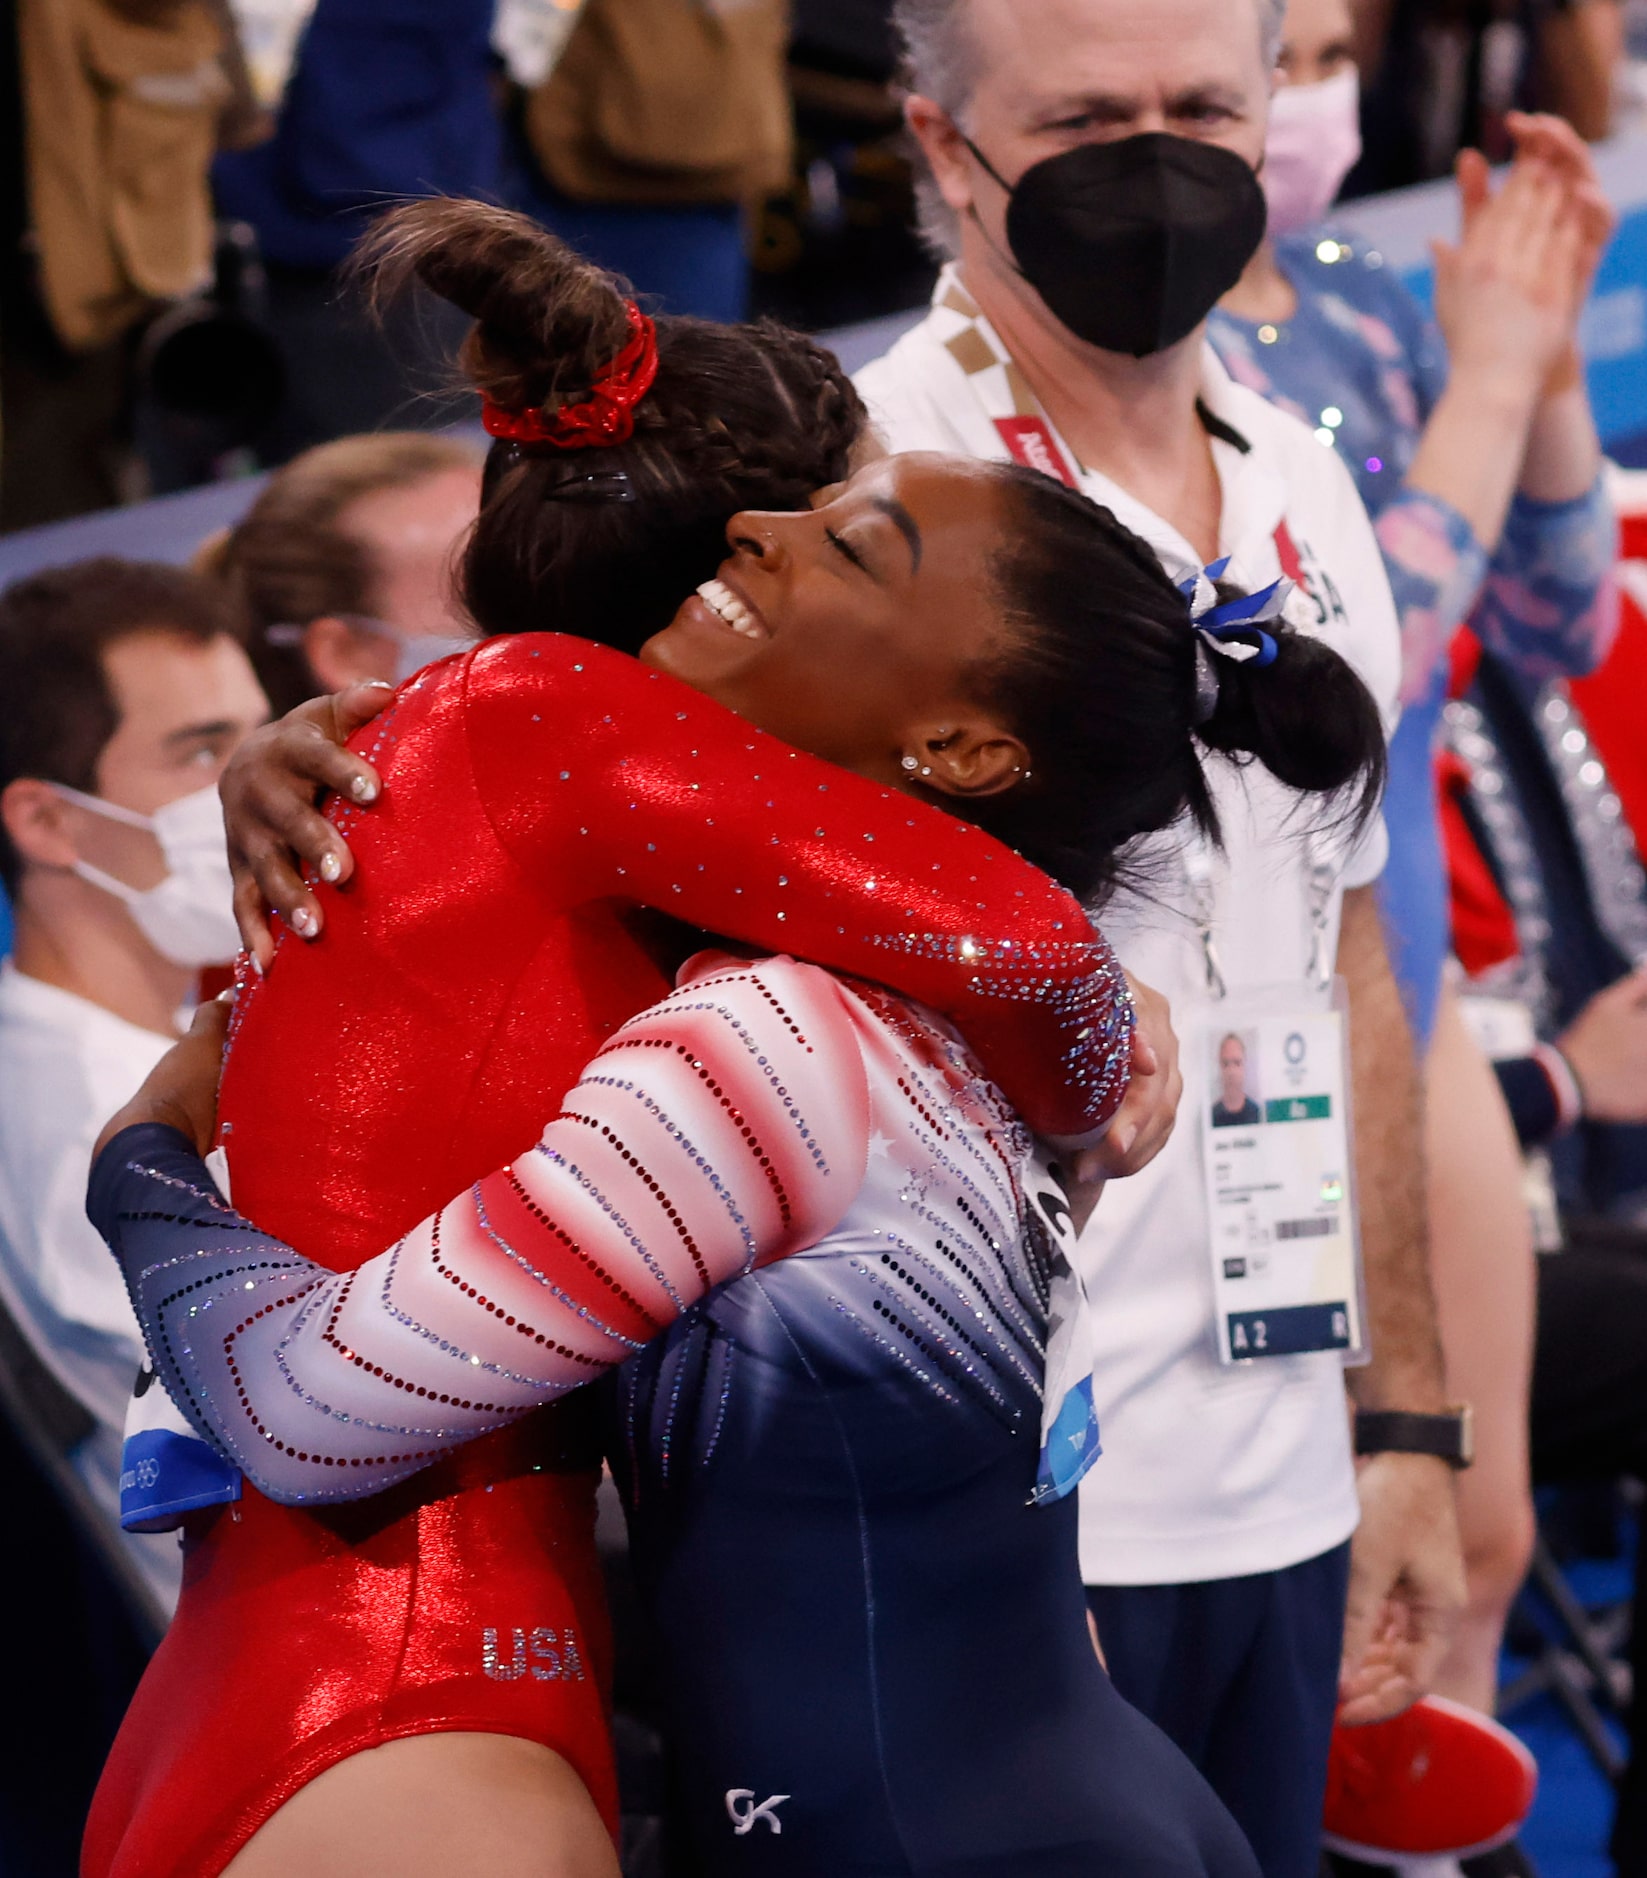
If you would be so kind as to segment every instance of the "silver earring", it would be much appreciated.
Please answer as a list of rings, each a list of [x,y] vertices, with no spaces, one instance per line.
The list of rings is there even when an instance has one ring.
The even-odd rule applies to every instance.
[[[905,754],[901,760],[901,766],[904,771],[914,773],[919,767],[917,758],[912,755]]]

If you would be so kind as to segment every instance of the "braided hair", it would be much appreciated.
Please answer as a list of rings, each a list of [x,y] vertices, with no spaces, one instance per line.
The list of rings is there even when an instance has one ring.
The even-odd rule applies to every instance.
[[[626,442],[575,452],[498,440],[487,459],[480,512],[459,568],[459,594],[483,633],[556,629],[633,652],[670,620],[681,602],[724,559],[726,521],[741,509],[803,509],[814,490],[843,479],[868,421],[861,400],[834,357],[804,336],[769,322],[726,326],[681,315],[656,317],[657,379],[634,411],[634,433]],[[458,358],[465,379],[507,411],[549,411],[579,400],[628,338],[626,282],[576,255],[565,243],[525,216],[478,202],[431,198],[382,217],[358,250],[355,264],[379,307],[396,298],[414,279],[476,320]]]

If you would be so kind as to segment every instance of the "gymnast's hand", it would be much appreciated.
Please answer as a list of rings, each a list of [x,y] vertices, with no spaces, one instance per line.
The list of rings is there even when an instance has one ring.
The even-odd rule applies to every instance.
[[[321,794],[332,791],[365,805],[377,799],[381,785],[375,769],[345,748],[346,740],[387,705],[394,690],[377,680],[307,702],[249,736],[232,757],[219,783],[234,881],[234,908],[243,942],[260,972],[266,968],[275,950],[265,911],[270,906],[305,940],[317,938],[324,920],[321,907],[300,876],[305,863],[330,883],[346,881],[353,871],[353,855],[337,830],[317,810]]]
[[[1167,998],[1128,973],[1137,1015],[1129,1088],[1103,1140],[1076,1157],[1074,1170],[1078,1187],[1137,1173],[1155,1158],[1172,1134],[1183,1089],[1178,1039],[1172,1025]]]
[[[173,1127],[189,1138],[202,1158],[210,1151],[216,1129],[217,1097],[233,993],[226,992],[198,1007],[188,1034],[161,1058],[132,1099],[110,1119],[96,1142],[94,1160],[112,1138],[127,1127],[152,1123]]]

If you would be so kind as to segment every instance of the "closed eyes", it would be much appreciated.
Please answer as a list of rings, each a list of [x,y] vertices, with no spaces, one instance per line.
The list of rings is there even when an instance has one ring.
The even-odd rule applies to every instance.
[[[846,539],[831,528],[825,528],[826,536],[831,545],[843,556],[856,567],[867,572],[867,565],[863,557]]]

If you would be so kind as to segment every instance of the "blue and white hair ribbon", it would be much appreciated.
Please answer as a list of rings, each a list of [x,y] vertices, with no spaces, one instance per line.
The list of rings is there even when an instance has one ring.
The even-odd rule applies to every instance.
[[[1254,669],[1262,669],[1277,660],[1279,647],[1275,635],[1262,629],[1265,624],[1281,620],[1294,583],[1284,576],[1254,593],[1220,602],[1215,584],[1229,567],[1227,556],[1178,583],[1189,607],[1191,622],[1196,634],[1197,678],[1196,723],[1206,723],[1217,707],[1219,682],[1218,670],[1209,653],[1241,663],[1254,662]]]

